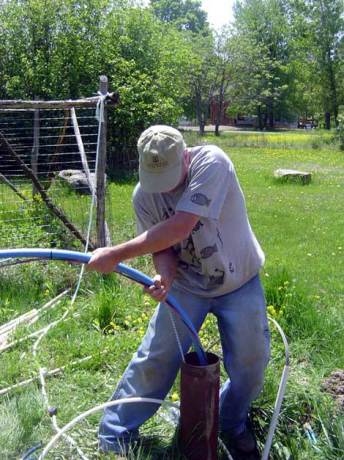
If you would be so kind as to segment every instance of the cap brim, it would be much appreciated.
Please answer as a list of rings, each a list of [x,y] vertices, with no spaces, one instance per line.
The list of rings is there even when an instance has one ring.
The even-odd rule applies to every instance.
[[[183,161],[178,164],[164,173],[160,172],[154,173],[145,171],[139,166],[139,178],[140,184],[143,190],[148,193],[165,193],[170,191],[174,189],[179,183],[181,179],[183,167]]]

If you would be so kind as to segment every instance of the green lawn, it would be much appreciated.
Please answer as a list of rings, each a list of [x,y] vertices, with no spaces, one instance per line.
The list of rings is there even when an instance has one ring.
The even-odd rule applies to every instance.
[[[344,293],[343,289],[344,269],[344,153],[339,151],[328,133],[295,131],[284,133],[223,133],[218,139],[210,134],[200,140],[194,133],[186,134],[189,145],[205,142],[217,144],[225,150],[234,162],[246,199],[251,223],[266,254],[266,264],[262,273],[270,314],[279,321],[288,336],[291,356],[291,368],[287,391],[271,453],[271,459],[340,459],[344,457],[343,413],[331,397],[322,390],[322,381],[335,370],[344,368]],[[107,400],[142,336],[149,317],[154,309],[154,302],[142,295],[141,288],[115,275],[104,277],[86,273],[77,301],[71,309],[68,299],[45,315],[35,325],[19,329],[15,337],[20,338],[62,316],[66,308],[70,310],[67,320],[52,329],[40,345],[36,358],[32,356],[32,339],[0,354],[0,389],[34,376],[40,366],[52,369],[65,365],[79,358],[93,356],[89,361],[68,367],[63,373],[46,379],[50,405],[58,407],[58,424],[62,426],[82,411]],[[22,312],[39,307],[67,286],[73,290],[79,269],[60,263],[35,263],[0,270],[0,325]],[[45,410],[38,383],[34,383],[0,397],[0,436],[1,458],[14,459],[41,440],[46,443],[52,435],[51,421]],[[278,333],[272,328],[272,356],[263,393],[254,406],[254,421],[260,441],[264,442],[283,365],[283,347]],[[114,242],[118,242],[135,235],[134,217],[131,206],[131,196],[135,180],[121,181],[109,184],[110,219]],[[162,458],[170,459],[179,458],[177,450],[172,444],[174,429],[157,415],[144,426],[143,433],[151,438],[150,447],[131,454],[131,459]],[[24,224],[8,227],[3,218],[10,210],[7,201],[0,203],[0,239],[2,248],[10,245],[18,235],[27,236],[27,245],[49,244],[49,239],[38,230]],[[71,434],[89,458],[102,458],[96,451],[96,431],[100,414],[95,414],[73,429]],[[312,172],[312,184],[281,183],[272,177],[276,168],[300,169]],[[210,317],[201,333],[201,340],[206,347],[218,337],[214,320]],[[60,442],[49,458],[78,458],[77,454]],[[71,212],[81,206],[73,193],[59,198],[60,204]],[[148,274],[153,274],[149,258],[143,257],[129,263]],[[304,423],[310,423],[318,443],[313,447],[305,432]],[[178,383],[171,391],[170,399],[178,399]],[[32,217],[31,209],[25,211]],[[3,190],[0,197],[7,196]]]

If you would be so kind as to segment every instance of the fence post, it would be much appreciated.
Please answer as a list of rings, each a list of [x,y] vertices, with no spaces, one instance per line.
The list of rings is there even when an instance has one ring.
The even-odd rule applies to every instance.
[[[37,178],[38,176],[38,160],[40,144],[40,116],[39,109],[34,110],[33,141],[33,145],[31,155],[31,168],[33,173]],[[33,199],[38,192],[34,184],[33,183],[32,189],[32,193]]]
[[[100,139],[98,164],[96,182],[96,190],[97,204],[96,221],[97,243],[97,247],[103,247],[107,245],[107,237],[105,217],[105,202],[106,168],[107,146],[107,111],[105,107],[104,114],[104,121],[101,125],[100,132]],[[108,92],[108,78],[103,74],[100,78],[100,83],[99,90],[102,95],[106,95]]]

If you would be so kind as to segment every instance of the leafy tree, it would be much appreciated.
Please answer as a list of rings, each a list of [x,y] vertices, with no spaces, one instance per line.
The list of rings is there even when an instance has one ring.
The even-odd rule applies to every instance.
[[[207,20],[207,13],[201,9],[201,2],[197,0],[151,0],[150,3],[153,11],[157,18],[164,22],[172,23],[180,30],[185,30],[197,33],[204,32],[208,33],[209,32]]]
[[[261,130],[267,123],[271,129],[274,125],[275,116],[281,113],[281,103],[286,97],[290,77],[288,39],[288,26],[285,14],[285,6],[283,0],[246,0],[242,2],[237,2],[235,6],[235,32],[230,43],[236,71],[235,84],[232,85],[231,96],[236,107],[241,109],[245,113],[256,113]]]
[[[111,159],[113,166],[119,156],[125,162],[136,157],[136,140],[141,131],[151,124],[164,123],[176,125],[182,113],[182,100],[185,96],[185,78],[184,71],[189,55],[186,42],[181,34],[175,29],[156,20],[150,11],[132,8],[121,12],[115,11],[109,16],[106,31],[106,41],[114,45],[108,48],[108,68],[106,72],[110,75],[112,84],[118,91],[121,98],[121,102],[114,112],[110,129],[112,136],[115,156]]]
[[[81,3],[74,0],[47,0],[43,3],[39,0],[8,0],[0,11],[0,19],[4,25],[2,33],[4,46],[7,51],[4,61],[4,75],[2,92],[9,97],[32,97],[53,98],[76,97],[83,94],[89,94],[95,90],[94,85],[101,70],[101,56],[102,30],[100,26],[104,14],[109,4],[109,0],[86,0]]]
[[[205,125],[209,115],[209,104],[214,84],[214,78],[212,70],[213,56],[213,39],[207,21],[207,13],[201,9],[201,2],[194,0],[151,0],[151,6],[155,15],[162,21],[172,25],[181,32],[188,45],[188,58],[184,72],[185,76],[184,80],[188,85],[188,92],[182,91],[185,95],[184,100],[184,109],[187,114],[192,117],[196,117],[199,125],[200,133],[203,134]]]
[[[316,81],[319,89],[318,93],[321,101],[323,112],[325,116],[325,125],[329,130],[330,126],[330,115],[331,113],[337,125],[338,108],[343,100],[343,94],[340,90],[340,82],[339,77],[343,68],[343,61],[341,58],[341,49],[344,39],[344,5],[342,0],[308,0],[303,3],[293,1],[291,5],[294,9],[294,14],[301,17],[302,34],[306,37],[304,41],[307,47],[306,57],[305,61],[313,70],[312,79]]]
[[[136,140],[140,131],[152,123],[166,123],[175,124],[182,113],[182,102],[186,97],[184,70],[188,57],[187,43],[183,35],[174,27],[158,20],[148,8],[143,9],[107,0],[86,0],[81,3],[75,0],[8,0],[0,11],[0,22],[5,25],[0,32],[1,40],[0,49],[7,53],[1,53],[0,90],[3,98],[32,98],[36,96],[48,99],[74,98],[93,94],[97,90],[99,74],[109,75],[111,87],[120,93],[121,103],[111,115],[112,121],[109,127],[113,156],[110,160],[113,166],[122,160],[126,165],[136,158]]]
[[[219,32],[214,32],[215,40],[213,63],[213,69],[214,79],[212,99],[215,103],[217,109],[215,119],[215,135],[219,135],[219,128],[222,117],[224,113],[226,99],[229,97],[229,88],[232,81],[232,77],[234,73],[233,58],[231,51],[230,43],[232,31],[229,27],[225,27]]]
[[[199,133],[203,136],[206,123],[209,117],[209,109],[211,97],[214,93],[215,82],[213,61],[214,59],[214,46],[212,36],[205,36],[193,34],[188,37],[189,47],[189,59],[187,64],[185,77],[189,88],[189,95],[185,105],[186,110],[189,115],[196,117],[199,128]]]

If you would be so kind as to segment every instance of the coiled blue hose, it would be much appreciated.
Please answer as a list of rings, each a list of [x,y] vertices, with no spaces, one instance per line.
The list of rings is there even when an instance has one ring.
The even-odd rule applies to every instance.
[[[41,249],[35,248],[33,249],[22,248],[16,249],[0,250],[0,259],[15,258],[32,258],[56,260],[70,261],[87,264],[91,258],[91,254],[83,253],[75,251],[51,249]],[[178,303],[174,297],[168,294],[165,301],[173,310],[175,310],[190,332],[194,347],[198,357],[200,365],[207,365],[207,360],[206,355],[201,345],[198,334],[193,324],[188,316]],[[129,267],[123,263],[119,263],[117,267],[117,272],[126,277],[146,287],[153,285],[153,280],[139,271]]]

